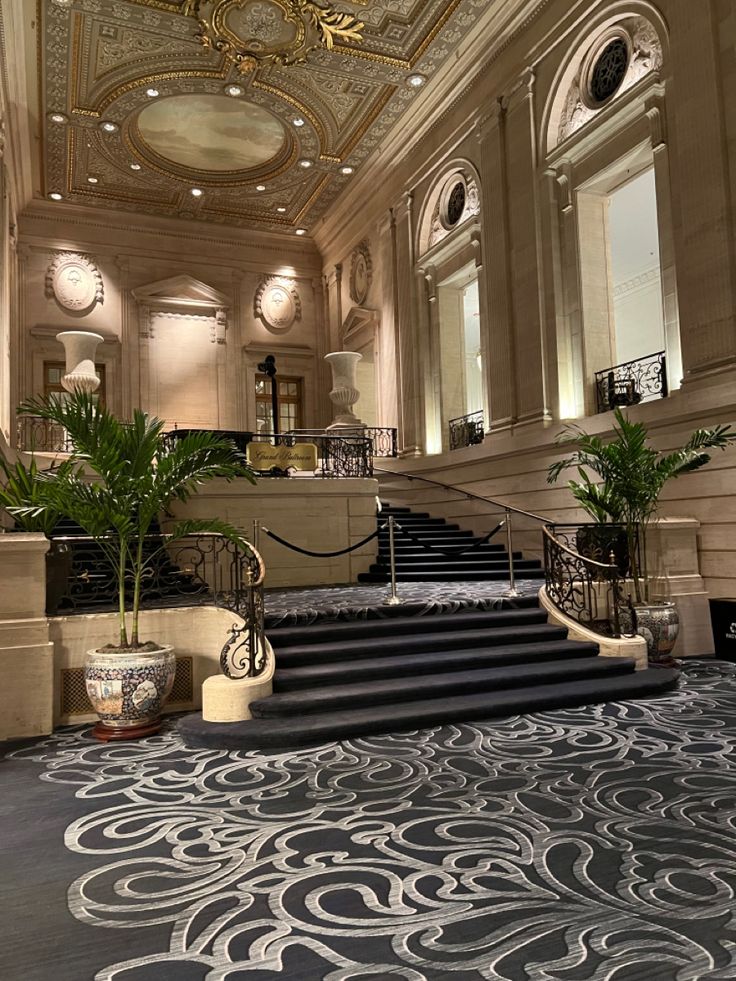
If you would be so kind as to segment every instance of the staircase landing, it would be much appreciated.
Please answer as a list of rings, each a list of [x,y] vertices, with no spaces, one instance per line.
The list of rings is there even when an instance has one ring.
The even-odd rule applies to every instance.
[[[267,630],[286,625],[308,625],[318,620],[331,619],[338,621],[368,619],[380,619],[394,615],[427,615],[465,610],[494,610],[505,606],[514,607],[536,602],[541,583],[537,580],[523,580],[516,581],[517,598],[508,598],[509,581],[432,583],[405,582],[398,585],[397,593],[402,602],[400,607],[388,607],[383,603],[390,595],[390,587],[376,584],[273,589],[265,589],[265,622]]]

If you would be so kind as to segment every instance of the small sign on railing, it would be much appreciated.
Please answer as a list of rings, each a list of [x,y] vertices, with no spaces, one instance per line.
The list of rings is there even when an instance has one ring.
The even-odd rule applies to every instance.
[[[276,445],[265,442],[252,442],[247,445],[246,452],[248,464],[255,470],[264,471],[276,468],[283,470],[294,469],[298,471],[313,471],[317,469],[318,463],[317,446],[313,443],[300,443],[290,446],[282,444]]]

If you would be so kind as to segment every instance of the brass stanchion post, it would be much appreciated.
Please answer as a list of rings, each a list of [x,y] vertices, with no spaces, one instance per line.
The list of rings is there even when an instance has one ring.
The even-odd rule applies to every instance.
[[[390,567],[391,581],[391,595],[384,601],[384,605],[391,606],[401,605],[404,602],[397,596],[396,579],[395,542],[395,518],[390,515],[388,519],[389,529]]]
[[[511,513],[507,508],[506,513],[507,547],[509,558],[509,588],[505,595],[509,597],[515,597],[519,596],[518,590],[516,589],[515,576],[513,545],[513,538]]]

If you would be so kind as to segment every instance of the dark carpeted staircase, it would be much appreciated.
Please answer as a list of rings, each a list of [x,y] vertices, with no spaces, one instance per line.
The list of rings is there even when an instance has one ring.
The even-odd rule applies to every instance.
[[[205,723],[200,716],[187,716],[179,725],[188,744],[234,749],[279,749],[365,735],[436,726],[443,723],[472,722],[525,712],[641,697],[666,691],[677,685],[677,672],[663,669],[635,672],[633,659],[600,657],[597,645],[568,640],[565,628],[551,625],[533,596],[493,610],[475,610],[419,616],[403,616],[400,608],[387,609],[385,618],[339,622],[321,620],[309,626],[283,627],[268,631],[276,656],[274,694],[251,704],[253,720],[239,723]]]
[[[489,543],[466,550],[479,540],[471,532],[441,518],[433,518],[427,513],[413,511],[409,508],[383,504],[379,519],[382,525],[389,516],[394,517],[402,530],[395,531],[397,582],[418,582],[501,581],[509,579],[509,556],[504,544],[506,536],[501,528]],[[359,575],[359,581],[365,583],[387,583],[390,579],[389,531],[385,530],[379,536],[379,547],[377,559],[368,572]],[[514,551],[514,568],[518,579],[542,579],[544,575],[541,563],[534,559],[524,559],[521,553]],[[457,550],[457,554],[451,555],[445,554]]]

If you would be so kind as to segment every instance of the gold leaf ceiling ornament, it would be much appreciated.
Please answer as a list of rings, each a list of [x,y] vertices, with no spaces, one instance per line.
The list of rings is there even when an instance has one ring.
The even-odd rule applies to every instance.
[[[263,65],[292,66],[306,63],[309,53],[318,49],[332,50],[336,42],[360,43],[363,39],[361,32],[365,25],[350,13],[337,10],[328,0],[318,3],[313,0],[186,0],[181,13],[197,20],[199,28],[197,38],[204,47],[221,53],[233,62],[240,73],[248,73]]]

